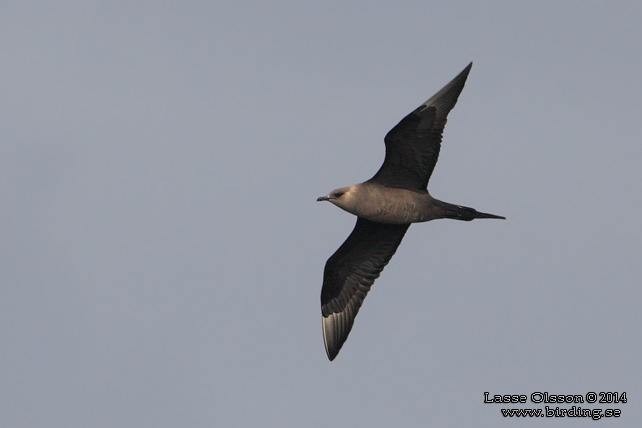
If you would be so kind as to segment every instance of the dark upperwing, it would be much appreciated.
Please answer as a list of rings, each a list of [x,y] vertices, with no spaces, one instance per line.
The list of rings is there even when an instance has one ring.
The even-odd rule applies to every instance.
[[[325,266],[323,285],[321,295],[321,303],[323,319],[323,332],[326,351],[329,359],[333,361],[346,339],[353,325],[354,320],[371,286],[394,254],[410,224],[397,225],[376,223],[359,217],[354,229],[347,239],[333,255],[329,258]]]
[[[469,72],[472,66],[472,61],[461,73],[423,104],[399,122],[385,137],[386,154],[383,164],[376,174],[368,181],[388,187],[416,190],[425,190],[438,159],[443,132],[447,119],[447,115],[456,103],[459,95],[463,89]]]

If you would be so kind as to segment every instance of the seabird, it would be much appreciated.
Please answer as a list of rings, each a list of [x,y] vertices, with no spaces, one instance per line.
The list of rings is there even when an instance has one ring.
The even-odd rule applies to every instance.
[[[326,196],[319,197],[316,201],[328,201],[358,218],[354,229],[347,239],[326,262],[321,297],[323,337],[328,358],[333,361],[343,345],[353,325],[354,320],[371,286],[394,254],[410,224],[444,218],[468,221],[479,218],[506,219],[501,216],[479,212],[472,208],[443,202],[432,197],[427,190],[427,185],[438,158],[442,136],[448,114],[456,103],[472,66],[472,61],[462,72],[433,96],[397,124],[385,137],[386,154],[383,164],[372,178],[362,183],[334,190]]]

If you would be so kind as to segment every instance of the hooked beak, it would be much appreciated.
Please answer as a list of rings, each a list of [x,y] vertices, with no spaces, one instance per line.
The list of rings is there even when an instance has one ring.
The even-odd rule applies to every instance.
[[[317,201],[328,201],[332,199],[334,199],[328,196],[323,196],[318,198],[317,197]]]

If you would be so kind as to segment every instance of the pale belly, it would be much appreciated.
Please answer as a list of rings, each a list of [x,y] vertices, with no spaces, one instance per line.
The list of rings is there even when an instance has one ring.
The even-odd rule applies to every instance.
[[[393,224],[406,224],[427,221],[428,219],[423,214],[417,204],[410,202],[402,202],[400,203],[388,203],[382,206],[373,212],[372,211],[367,213],[367,219],[375,222]]]
[[[378,223],[397,224],[405,224],[428,221],[433,219],[429,205],[430,197],[427,193],[424,194],[403,189],[383,189],[373,188],[369,193],[367,200],[355,207],[352,213],[359,216]]]

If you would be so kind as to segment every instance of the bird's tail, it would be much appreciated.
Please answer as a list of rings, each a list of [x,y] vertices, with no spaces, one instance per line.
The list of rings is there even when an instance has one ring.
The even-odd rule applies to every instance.
[[[447,209],[445,217],[464,221],[470,221],[474,219],[480,219],[484,218],[489,219],[505,219],[505,217],[492,214],[485,213],[479,212],[473,208],[460,206],[456,205],[452,205]]]

